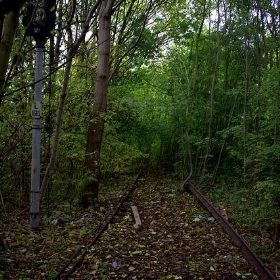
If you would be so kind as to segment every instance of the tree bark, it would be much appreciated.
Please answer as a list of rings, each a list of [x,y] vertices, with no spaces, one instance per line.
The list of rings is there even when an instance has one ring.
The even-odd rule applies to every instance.
[[[85,208],[89,207],[98,196],[100,173],[100,153],[105,120],[104,119],[104,113],[106,112],[107,104],[107,96],[110,73],[110,64],[109,60],[110,54],[111,19],[112,9],[112,0],[102,0],[99,12],[98,50],[98,61],[96,73],[94,98],[94,102],[87,133],[86,155],[85,160],[85,168],[92,178],[84,187],[81,202],[83,207]]]
[[[15,33],[18,26],[19,14],[19,9],[16,9],[18,10],[9,13],[5,18],[3,22],[3,29],[1,34],[0,47],[0,99],[0,103],[1,105],[1,100],[3,96],[3,86],[5,82],[6,72],[8,68],[9,61],[14,40]]]

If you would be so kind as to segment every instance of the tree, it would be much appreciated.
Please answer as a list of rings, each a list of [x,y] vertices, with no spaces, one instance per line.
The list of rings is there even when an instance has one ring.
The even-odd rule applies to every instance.
[[[59,144],[61,129],[63,115],[65,102],[67,94],[70,76],[72,64],[72,61],[81,44],[83,43],[86,35],[89,29],[90,24],[92,20],[93,15],[98,7],[101,1],[97,1],[88,12],[87,17],[80,35],[74,43],[73,38],[71,27],[73,17],[74,13],[68,20],[67,30],[68,36],[68,40],[69,48],[67,52],[66,66],[65,69],[63,82],[63,86],[61,90],[59,105],[57,113],[56,127],[53,148],[51,156],[43,179],[41,187],[41,195],[40,199],[43,201],[50,178],[57,156]]]
[[[116,13],[120,8],[123,1],[119,2],[114,6],[112,1],[106,0],[108,1],[102,1],[99,13],[98,42],[98,61],[96,73],[95,84],[94,101],[91,108],[90,121],[88,128],[87,135],[85,166],[87,174],[90,174],[91,179],[84,188],[82,199],[82,203],[83,207],[88,207],[98,195],[99,182],[100,176],[100,156],[105,119],[104,118],[107,106],[107,97],[109,81],[114,78],[120,67],[121,62],[134,50],[135,50],[144,32],[152,6],[152,1],[148,3],[146,7],[141,3],[137,1],[131,1],[128,5],[128,9],[119,32],[116,25],[114,29],[117,34],[111,35],[111,24],[113,13]],[[110,64],[110,50],[111,36],[117,36],[116,43],[115,64]],[[128,19],[133,15],[132,11],[134,6],[139,9],[139,7],[145,12],[140,16],[134,13],[135,19],[131,18],[133,22],[128,25]],[[127,30],[131,30],[134,20],[138,21],[138,29],[135,30],[131,40],[128,36]],[[122,54],[119,53],[121,46],[124,42],[127,43],[126,48],[122,49]],[[110,66],[113,67],[110,74]]]
[[[20,11],[19,7],[15,8],[16,7],[13,7],[14,11],[10,11],[6,16],[6,17],[0,15],[0,22],[1,26],[0,31],[1,36],[0,41],[0,96],[0,104],[1,104],[4,93],[4,89],[3,87],[5,82],[6,74],[8,67],[11,53],[15,35],[17,27],[18,27],[19,15],[19,11]],[[0,2],[1,5],[4,2]],[[2,13],[2,9],[0,8],[0,9]]]
[[[108,87],[110,71],[110,60],[111,28],[112,5],[113,5],[112,0],[102,0],[99,12],[98,46],[98,59],[95,82],[95,88],[94,101],[92,110],[91,119],[88,129],[87,136],[86,152],[85,165],[88,171],[90,171],[93,178],[93,180],[86,186],[82,195],[82,207],[88,207],[91,203],[93,198],[98,198],[99,167],[100,161],[100,154],[102,139],[104,128],[104,118],[103,114],[106,112]]]

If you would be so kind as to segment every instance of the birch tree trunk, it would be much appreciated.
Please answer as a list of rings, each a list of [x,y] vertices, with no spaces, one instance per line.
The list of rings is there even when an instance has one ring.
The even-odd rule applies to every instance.
[[[110,64],[109,60],[110,54],[111,19],[112,9],[112,0],[102,0],[99,12],[98,50],[98,61],[96,73],[95,83],[94,102],[87,133],[86,155],[85,160],[85,165],[86,171],[90,173],[92,179],[84,186],[81,203],[84,208],[90,207],[94,199],[98,197],[99,182],[100,174],[100,154],[104,125],[104,113],[106,112],[107,104],[107,96],[110,73]]]

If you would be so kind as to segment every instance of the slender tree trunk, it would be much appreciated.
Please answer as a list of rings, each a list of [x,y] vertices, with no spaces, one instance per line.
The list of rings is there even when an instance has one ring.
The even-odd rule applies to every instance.
[[[40,191],[41,195],[40,196],[40,200],[43,200],[51,175],[52,170],[54,166],[56,160],[59,144],[61,129],[63,115],[64,105],[66,99],[70,76],[73,58],[79,48],[81,43],[83,42],[90,25],[90,23],[94,13],[99,6],[100,0],[97,0],[95,4],[91,9],[88,14],[88,16],[85,22],[83,31],[79,38],[73,44],[73,38],[71,28],[71,18],[68,22],[67,30],[68,36],[68,44],[71,46],[68,51],[66,60],[67,60],[66,66],[65,68],[63,85],[61,91],[58,110],[57,115],[56,127],[52,152],[50,158],[49,164],[48,165],[42,182]]]
[[[274,132],[273,143],[275,146],[278,142],[278,134],[280,114],[279,111],[280,93],[280,80],[278,83],[278,89],[275,94],[275,110],[274,108],[275,113]],[[277,47],[276,53],[277,51],[276,60],[276,67],[279,68],[280,66],[280,64],[278,52],[279,52]],[[280,12],[278,18],[280,22]],[[280,4],[280,0],[278,2],[279,6]]]
[[[225,71],[224,76],[225,74],[224,83],[224,87],[226,92],[228,90],[230,85],[229,76],[230,65],[231,57],[231,53],[232,47],[230,43],[231,41],[229,34],[231,34],[232,28],[230,24],[229,24],[232,20],[232,6],[231,4],[227,4],[225,0],[224,3],[224,7],[225,15],[224,22],[225,20],[224,31],[224,44],[225,48],[223,62],[224,60],[224,67]]]
[[[212,79],[211,91],[210,104],[210,114],[208,126],[208,139],[206,147],[204,164],[203,167],[203,172],[201,178],[203,179],[204,176],[207,168],[207,164],[208,162],[211,145],[212,137],[212,129],[214,117],[214,111],[215,93],[217,77],[220,61],[220,53],[221,49],[220,40],[220,29],[219,31],[220,25],[220,4],[218,0],[217,7],[217,17],[218,15],[217,24],[217,39],[216,50],[217,48],[215,66]]]
[[[62,32],[60,31],[58,31],[56,36],[55,37],[54,56],[54,62],[53,69],[55,69],[58,65],[60,57],[61,50],[60,50],[62,38]],[[64,4],[62,0],[58,0],[57,3],[57,19],[56,17],[57,30],[62,30],[63,14],[63,6]]]
[[[185,172],[187,161],[187,159],[185,153],[183,154],[182,167],[183,171],[182,174],[184,181],[185,179],[184,183],[188,182],[191,177],[192,177],[193,171],[193,162],[191,146],[190,141],[190,135],[189,130],[190,132],[190,126],[188,126],[185,131],[186,137],[186,148],[188,155],[189,172]],[[189,71],[187,66],[183,60],[178,55],[179,60],[180,60],[185,71],[185,75],[187,82],[187,89],[186,93],[187,101],[185,107],[185,111],[186,119],[188,119],[189,115],[189,103],[191,91],[190,78]]]
[[[18,26],[19,12],[19,8],[15,11],[13,11],[8,14],[7,15],[3,21],[3,25],[0,43],[0,105],[3,97],[3,90],[4,92],[3,86],[5,82],[6,73],[8,66],[11,52],[14,40],[15,33]]]
[[[104,113],[106,112],[107,104],[107,96],[110,73],[110,64],[109,60],[110,56],[111,17],[112,9],[112,0],[103,0],[99,12],[98,50],[98,63],[96,73],[95,85],[94,102],[90,122],[88,127],[86,148],[85,167],[87,172],[89,172],[92,178],[84,187],[82,198],[82,206],[86,208],[90,206],[94,199],[98,197],[99,182],[100,176],[100,153],[105,120],[104,119]]]
[[[249,68],[249,63],[248,44],[248,35],[247,37],[248,28],[247,30],[248,22],[246,19],[246,26],[244,26],[244,42],[245,48],[244,53],[245,61],[245,70],[244,85],[243,106],[243,178],[244,186],[246,183],[246,174],[247,170],[246,166],[247,148],[246,150],[247,132],[247,104],[248,100],[249,80],[249,75],[250,77]]]
[[[68,84],[69,84],[70,74],[72,63],[72,50],[70,49],[67,56],[68,60],[65,68],[64,75],[63,83],[60,96],[58,112],[57,113],[56,127],[55,131],[53,148],[51,154],[50,158],[44,177],[42,181],[40,192],[41,193],[40,198],[41,202],[43,200],[45,195],[48,184],[51,176],[51,172],[53,169],[56,160],[59,144],[61,129],[64,106],[67,94]]]
[[[279,110],[280,94],[280,82],[278,82],[278,89],[275,94],[276,94],[275,99],[275,118],[274,129],[274,133],[273,142],[275,146],[278,142],[278,133],[280,118]],[[279,44],[278,42],[278,47],[276,51],[276,67],[278,68],[280,67],[279,54]],[[280,11],[278,14],[278,22],[280,22]],[[280,0],[278,0],[278,8],[280,5]],[[276,35],[275,38],[276,43],[278,41]]]
[[[265,20],[264,9],[263,9],[261,1],[256,1],[257,7],[258,11],[259,9],[260,16],[259,14],[261,24],[260,28],[260,32],[262,39],[263,45],[263,49],[264,59],[263,68],[266,70],[268,67],[268,51],[266,39],[266,31]]]
[[[223,141],[219,154],[218,159],[214,172],[213,176],[212,183],[215,183],[216,181],[217,176],[220,165],[221,164],[222,156],[226,143],[227,137],[224,137]],[[229,117],[229,118],[226,129],[228,130],[230,127],[233,116],[234,111],[235,109],[237,97],[237,95],[236,94],[235,100],[230,112]]]
[[[194,42],[194,66],[192,78],[192,90],[194,101],[194,106],[196,106],[197,88],[197,82],[199,75],[199,47],[200,39],[206,16],[207,10],[207,0],[204,0],[201,4],[201,21],[198,30],[196,30],[196,34]],[[201,162],[197,159],[200,157],[200,149],[197,149],[195,164],[193,166],[193,173],[198,175],[200,173],[202,166]]]
[[[205,0],[203,4],[202,18],[201,21],[199,28],[196,35],[195,44],[195,61],[193,77],[193,83],[192,88],[193,86],[193,92],[196,93],[197,81],[197,79],[199,75],[199,56],[198,58],[199,50],[199,44],[200,38],[202,31],[203,25],[204,27],[204,22],[206,17],[206,13],[207,1]]]
[[[279,118],[279,107],[280,95],[280,91],[278,90],[277,90],[275,98],[275,114],[274,131],[273,144],[276,145],[278,141],[278,134]],[[280,84],[279,82],[279,86],[280,88]]]

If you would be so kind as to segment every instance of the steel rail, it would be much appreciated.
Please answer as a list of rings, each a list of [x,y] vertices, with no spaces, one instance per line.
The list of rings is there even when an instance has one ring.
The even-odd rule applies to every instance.
[[[225,231],[230,237],[235,245],[241,250],[241,252],[246,259],[254,268],[257,274],[261,280],[277,280],[277,279],[268,268],[255,253],[251,248],[247,242],[232,226],[220,213],[202,194],[201,192],[196,189],[193,185],[186,183],[184,186],[185,190],[191,192],[203,205],[212,215],[220,224]]]
[[[129,197],[133,192],[137,186],[137,183],[141,174],[141,172],[140,172],[133,181],[132,187],[124,194],[113,208],[113,210],[108,214],[100,225],[94,230],[93,234],[94,236],[91,242],[87,245],[82,245],[72,256],[69,260],[61,269],[58,273],[53,280],[64,280],[69,279],[69,278],[76,270],[79,267],[87,253],[88,253],[90,248],[96,243],[101,236],[103,232],[107,229],[109,224],[117,213],[123,204]]]

